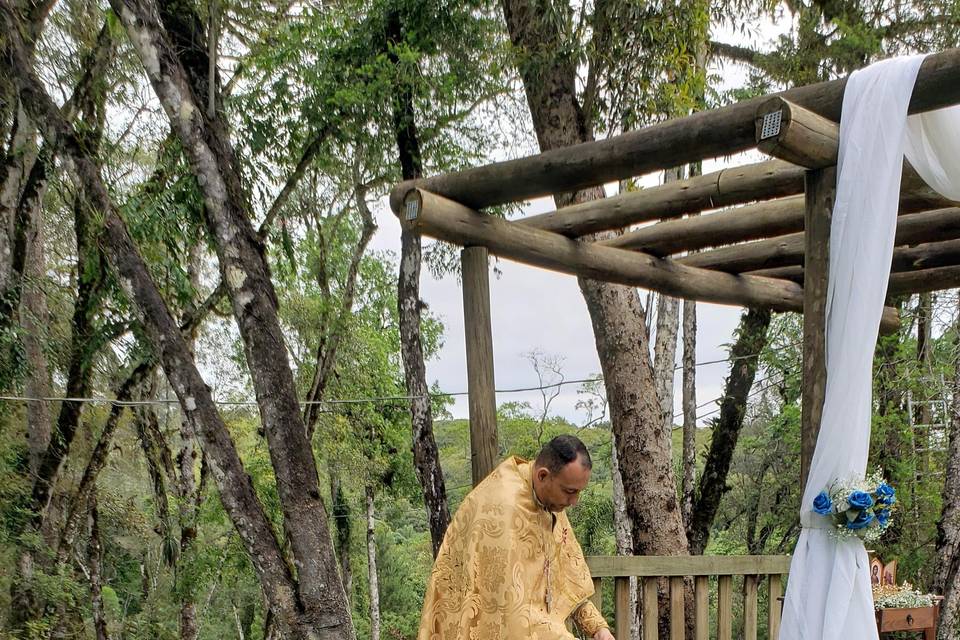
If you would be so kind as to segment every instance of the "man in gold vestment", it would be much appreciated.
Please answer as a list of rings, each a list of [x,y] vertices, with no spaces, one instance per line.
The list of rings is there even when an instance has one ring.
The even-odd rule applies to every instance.
[[[564,509],[575,504],[589,480],[592,463],[585,445],[574,436],[559,436],[548,443],[532,463],[514,456],[504,461],[466,497],[447,530],[428,585],[417,640],[573,640],[564,622],[571,616],[583,632],[596,640],[614,640],[605,620],[588,598],[593,594],[592,579]]]

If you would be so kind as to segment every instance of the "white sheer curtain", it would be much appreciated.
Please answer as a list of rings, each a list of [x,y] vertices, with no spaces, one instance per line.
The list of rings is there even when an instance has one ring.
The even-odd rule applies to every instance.
[[[894,241],[903,153],[930,185],[949,197],[960,198],[960,110],[950,109],[908,118],[907,110],[922,56],[885,60],[851,75],[846,87],[842,111],[837,191],[832,220],[826,327],[827,382],[820,430],[801,506],[802,529],[791,564],[780,635],[781,640],[872,640],[877,638],[867,555],[859,539],[837,539],[831,535],[829,519],[811,512],[813,498],[837,478],[862,478],[866,469],[871,423],[872,361],[887,286]]]

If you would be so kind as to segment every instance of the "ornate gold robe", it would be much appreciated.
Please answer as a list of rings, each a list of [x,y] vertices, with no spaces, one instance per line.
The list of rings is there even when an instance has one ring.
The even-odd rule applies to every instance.
[[[565,513],[552,514],[541,507],[533,491],[530,462],[513,456],[503,462],[466,497],[448,528],[432,572],[425,597],[418,640],[567,640],[573,638],[564,623],[571,615],[585,633],[591,636],[608,625],[588,598],[593,594],[593,584],[581,550]]]

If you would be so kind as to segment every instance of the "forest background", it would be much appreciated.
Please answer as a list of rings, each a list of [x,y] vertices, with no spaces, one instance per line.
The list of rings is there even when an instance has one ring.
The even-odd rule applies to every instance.
[[[458,280],[458,251],[397,230],[384,195],[398,181],[603,137],[783,88],[838,77],[884,56],[955,48],[960,37],[958,0],[600,0],[569,4],[560,0],[358,0],[251,2],[228,0],[0,0],[0,396],[0,637],[196,638],[414,638],[431,563],[447,523],[471,485],[469,424],[451,413],[453,398],[425,373],[448,337],[441,317],[420,296],[420,279]],[[717,362],[697,362],[697,305],[630,289],[578,281],[580,292],[562,305],[586,309],[594,331],[577,342],[595,346],[599,368],[585,379],[535,342],[521,353],[527,396],[499,395],[499,453],[532,456],[553,434],[576,433],[594,453],[594,479],[570,517],[586,554],[789,554],[799,532],[800,317],[745,310]],[[899,562],[899,579],[946,595],[941,638],[955,638],[960,584],[960,383],[957,292],[898,298],[903,328],[877,346],[871,459],[899,489],[899,511],[875,553]],[[608,192],[637,189],[703,172],[695,164],[605,187]],[[728,367],[720,393],[696,379],[706,365]],[[530,212],[519,208],[490,212],[515,218]]]

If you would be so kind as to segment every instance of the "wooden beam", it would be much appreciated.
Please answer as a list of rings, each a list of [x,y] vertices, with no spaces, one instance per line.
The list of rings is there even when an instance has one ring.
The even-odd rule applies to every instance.
[[[570,237],[577,237],[604,230],[623,228],[637,223],[676,217],[686,214],[768,198],[799,194],[803,191],[803,169],[779,160],[773,160],[728,169],[597,200],[590,201],[518,220],[521,224],[545,230],[557,232]]]
[[[925,243],[909,247],[897,247],[894,252],[891,271],[895,272],[912,271],[939,267],[960,265],[960,239],[947,239],[942,241]]]
[[[485,247],[472,246],[463,249],[461,254],[468,390],[472,480],[475,487],[496,467],[498,459],[498,449],[492,329],[490,307],[488,251]]]
[[[397,185],[391,193],[391,205],[396,213],[400,213],[407,193],[416,186],[459,202],[476,209],[581,189],[699,160],[732,154],[756,146],[754,121],[757,107],[768,98],[759,97],[715,110],[700,112],[684,118],[672,120],[603,140],[555,149],[529,157],[497,163]],[[960,102],[960,50],[952,49],[926,57],[921,66],[909,108],[910,113],[933,110]],[[779,95],[830,120],[839,121],[846,78],[784,91]]]
[[[803,262],[804,248],[804,234],[800,232],[748,243],[723,247],[676,259],[679,263],[694,267],[724,271],[731,273],[759,272],[767,277],[780,277],[778,272],[768,271],[775,268],[798,265]],[[896,232],[894,265],[912,259],[920,260],[922,252],[905,250],[899,246],[960,238],[960,206],[904,215],[899,217]],[[926,249],[927,255],[944,247],[938,243]]]
[[[960,264],[955,264],[916,270],[908,270],[892,273],[889,280],[887,295],[891,296],[938,291],[960,287]],[[792,266],[754,272],[759,275],[789,280],[800,283],[803,281],[803,268],[799,266]]]
[[[827,378],[826,363],[826,313],[829,267],[829,247],[832,213],[836,188],[837,170],[833,167],[809,171],[807,175],[805,227],[803,347],[803,359],[801,436],[800,494],[803,494],[819,432]]]
[[[675,220],[668,220],[640,228],[601,242],[605,246],[635,249],[662,256],[764,238],[774,237],[803,230],[803,197],[790,196],[751,204],[705,215]],[[899,214],[905,214],[951,207],[957,204],[933,192],[924,185],[905,192],[900,202]]]
[[[521,226],[498,217],[479,213],[453,201],[425,191],[415,189],[408,194],[403,211],[402,222],[418,233],[463,246],[486,246],[492,254],[530,265],[597,280],[651,289],[676,297],[737,306],[765,307],[781,311],[801,311],[803,307],[803,289],[794,283],[750,276],[739,276],[686,266],[671,260],[662,259],[642,253],[613,248],[572,240],[556,233]],[[887,310],[884,315],[884,330],[895,330],[899,323],[895,310]]]
[[[643,227],[631,232],[597,243],[602,245],[642,251],[662,257],[686,251],[690,251],[782,235],[803,230],[803,196],[798,195],[769,201],[756,203],[705,215],[666,221]]]
[[[837,161],[839,133],[839,124],[780,97],[774,97],[760,104],[757,110],[755,121],[756,140],[758,149],[773,157],[804,167],[817,168],[836,165]]]
[[[798,310],[802,308],[802,289],[791,283],[783,283],[769,279],[737,276],[688,267],[641,253],[599,246],[569,239],[556,233],[520,226],[497,217],[478,213],[448,199],[420,190],[414,190],[408,196],[406,208],[406,224],[419,233],[457,244],[471,246],[486,246],[491,253],[523,263],[598,280],[653,289],[670,295],[724,304],[767,307],[782,310]]]
[[[949,266],[936,268],[892,274],[888,285],[887,296],[903,295],[909,293],[923,293],[960,287],[960,266]]]
[[[758,275],[764,277],[768,277],[793,281],[802,285],[804,277],[804,270],[802,265],[794,265],[792,266],[780,267],[765,269],[761,269],[754,271],[746,272],[752,275]]]
[[[595,578],[635,576],[640,577],[676,577],[695,576],[784,574],[789,572],[791,556],[787,555],[713,556],[695,556],[590,556],[585,559],[592,575]]]

